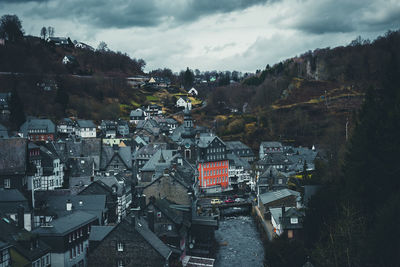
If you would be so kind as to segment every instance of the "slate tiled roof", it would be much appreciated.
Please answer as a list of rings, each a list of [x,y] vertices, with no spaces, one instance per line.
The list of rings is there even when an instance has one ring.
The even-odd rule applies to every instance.
[[[20,229],[16,226],[14,221],[0,213],[0,239],[8,243],[13,246],[19,253],[25,257],[30,261],[36,260],[50,252],[50,247],[39,239],[38,242],[38,246],[31,249],[30,243],[29,241],[34,239],[35,235],[29,232],[24,229]]]
[[[244,160],[238,156],[232,153],[228,153],[227,156],[227,157],[230,162],[229,164],[231,165],[231,163],[237,167],[243,167],[245,171],[246,170],[250,170],[251,168],[250,164],[245,160]]]
[[[0,211],[6,214],[12,214],[17,213],[18,207],[20,206],[24,207],[24,212],[29,212],[30,210],[29,203],[28,205],[28,200],[23,196],[21,192],[16,189],[0,189]]]
[[[41,194],[41,196],[38,196],[37,202],[41,204],[46,203],[47,208],[45,212],[49,214],[56,214],[59,218],[70,214],[76,211],[83,211],[95,215],[100,221],[102,214],[106,208],[106,196],[104,195],[49,195]],[[66,211],[66,205],[67,201],[70,201],[72,204],[72,211]]]
[[[280,142],[272,141],[265,141],[260,144],[265,148],[266,147],[283,147],[281,143]]]
[[[55,132],[55,125],[51,120],[47,119],[41,119],[30,117],[24,122],[20,128],[20,131],[24,134],[22,135],[27,136],[29,132],[29,130],[44,130],[46,134],[47,133],[54,134]]]
[[[0,175],[15,174],[24,174],[27,168],[27,140],[22,138],[13,138],[9,139],[0,139]]]
[[[76,211],[57,219],[50,222],[50,226],[37,228],[31,231],[34,233],[45,236],[55,236],[64,235],[72,231],[77,229],[82,226],[97,220],[96,216],[90,213],[82,211]]]
[[[131,147],[120,147],[116,148],[108,146],[102,146],[101,159],[101,169],[105,169],[110,163],[113,158],[114,157],[118,155],[128,169],[132,168],[132,158]]]
[[[282,189],[280,190],[267,192],[265,193],[260,195],[260,199],[263,204],[266,204],[292,195],[297,196],[295,197],[300,198],[300,193],[289,189]]]
[[[116,227],[114,226],[95,226],[95,225],[91,227],[91,231],[89,237],[89,241],[101,241]]]
[[[157,166],[157,165],[161,165],[159,161],[162,153],[163,159],[166,160],[162,163],[166,163],[163,165],[166,167],[170,166],[171,161],[174,157],[175,156],[174,153],[176,153],[176,150],[172,150],[160,149],[161,150],[157,150],[155,153],[147,162],[141,169],[141,171],[155,171]]]
[[[77,120],[77,123],[80,128],[96,128],[96,126],[92,120]]]

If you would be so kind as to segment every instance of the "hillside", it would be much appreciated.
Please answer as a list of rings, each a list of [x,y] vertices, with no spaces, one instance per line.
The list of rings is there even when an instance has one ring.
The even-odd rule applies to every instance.
[[[208,97],[208,110],[202,114],[197,114],[197,119],[215,125],[219,134],[226,139],[233,139],[238,138],[249,143],[255,149],[261,140],[281,140],[310,146],[314,143],[325,143],[332,138],[332,133],[336,132],[340,137],[340,144],[344,141],[346,133],[346,123],[350,129],[354,127],[353,119],[354,113],[358,111],[363,101],[366,90],[370,87],[379,88],[383,86],[390,61],[400,62],[400,51],[393,49],[400,46],[400,31],[389,32],[373,41],[357,39],[347,46],[341,47],[320,49],[309,51],[298,57],[288,59],[272,66],[267,65],[265,69],[238,84],[218,88],[210,93]],[[233,107],[240,111],[236,114],[231,112]],[[394,55],[390,54],[390,50],[397,51]],[[242,113],[244,105],[247,109]],[[218,116],[215,123],[215,116]]]

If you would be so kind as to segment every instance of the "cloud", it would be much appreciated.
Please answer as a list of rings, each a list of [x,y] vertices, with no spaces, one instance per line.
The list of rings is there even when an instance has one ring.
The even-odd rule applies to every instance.
[[[173,26],[178,26],[184,23],[190,23],[195,21],[202,17],[215,14],[227,13],[248,8],[257,5],[265,4],[268,0],[222,0],[218,1],[212,0],[176,0],[172,1],[168,0],[88,0],[84,1],[80,0],[19,0],[15,1],[7,0],[2,2],[20,6],[18,7],[26,11],[26,3],[30,4],[29,12],[46,19],[50,19],[63,17],[83,22],[97,28],[119,28],[142,27],[152,27],[157,26],[165,22]]]

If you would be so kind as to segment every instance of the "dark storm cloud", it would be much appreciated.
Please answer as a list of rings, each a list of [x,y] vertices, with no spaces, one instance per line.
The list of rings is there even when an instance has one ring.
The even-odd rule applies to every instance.
[[[338,0],[334,1],[314,0],[301,2],[301,7],[291,20],[291,27],[307,33],[317,34],[332,33],[342,33],[353,32],[359,30],[375,30],[373,26],[379,29],[399,27],[400,15],[400,6],[398,1],[376,0]]]
[[[178,25],[182,23],[189,23],[194,21],[201,17],[219,13],[227,13],[238,10],[242,10],[258,4],[264,4],[268,0],[222,0],[218,1],[212,0],[115,0],[88,0],[84,1],[80,0],[16,0],[18,1],[8,0],[4,1],[0,0],[0,7],[1,3],[20,4],[23,11],[26,7],[25,14],[33,14],[48,19],[61,18],[68,18],[87,23],[96,27],[105,28],[112,28],[147,27],[156,26],[165,21]],[[29,7],[24,3],[30,3]]]

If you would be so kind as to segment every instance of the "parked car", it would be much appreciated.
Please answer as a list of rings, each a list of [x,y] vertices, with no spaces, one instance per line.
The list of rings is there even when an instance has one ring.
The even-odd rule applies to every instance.
[[[237,203],[243,202],[246,200],[242,198],[236,198],[235,201]]]
[[[224,201],[226,203],[234,203],[235,201],[233,199],[229,198]]]
[[[212,205],[218,205],[224,203],[219,199],[212,199],[211,202]]]

